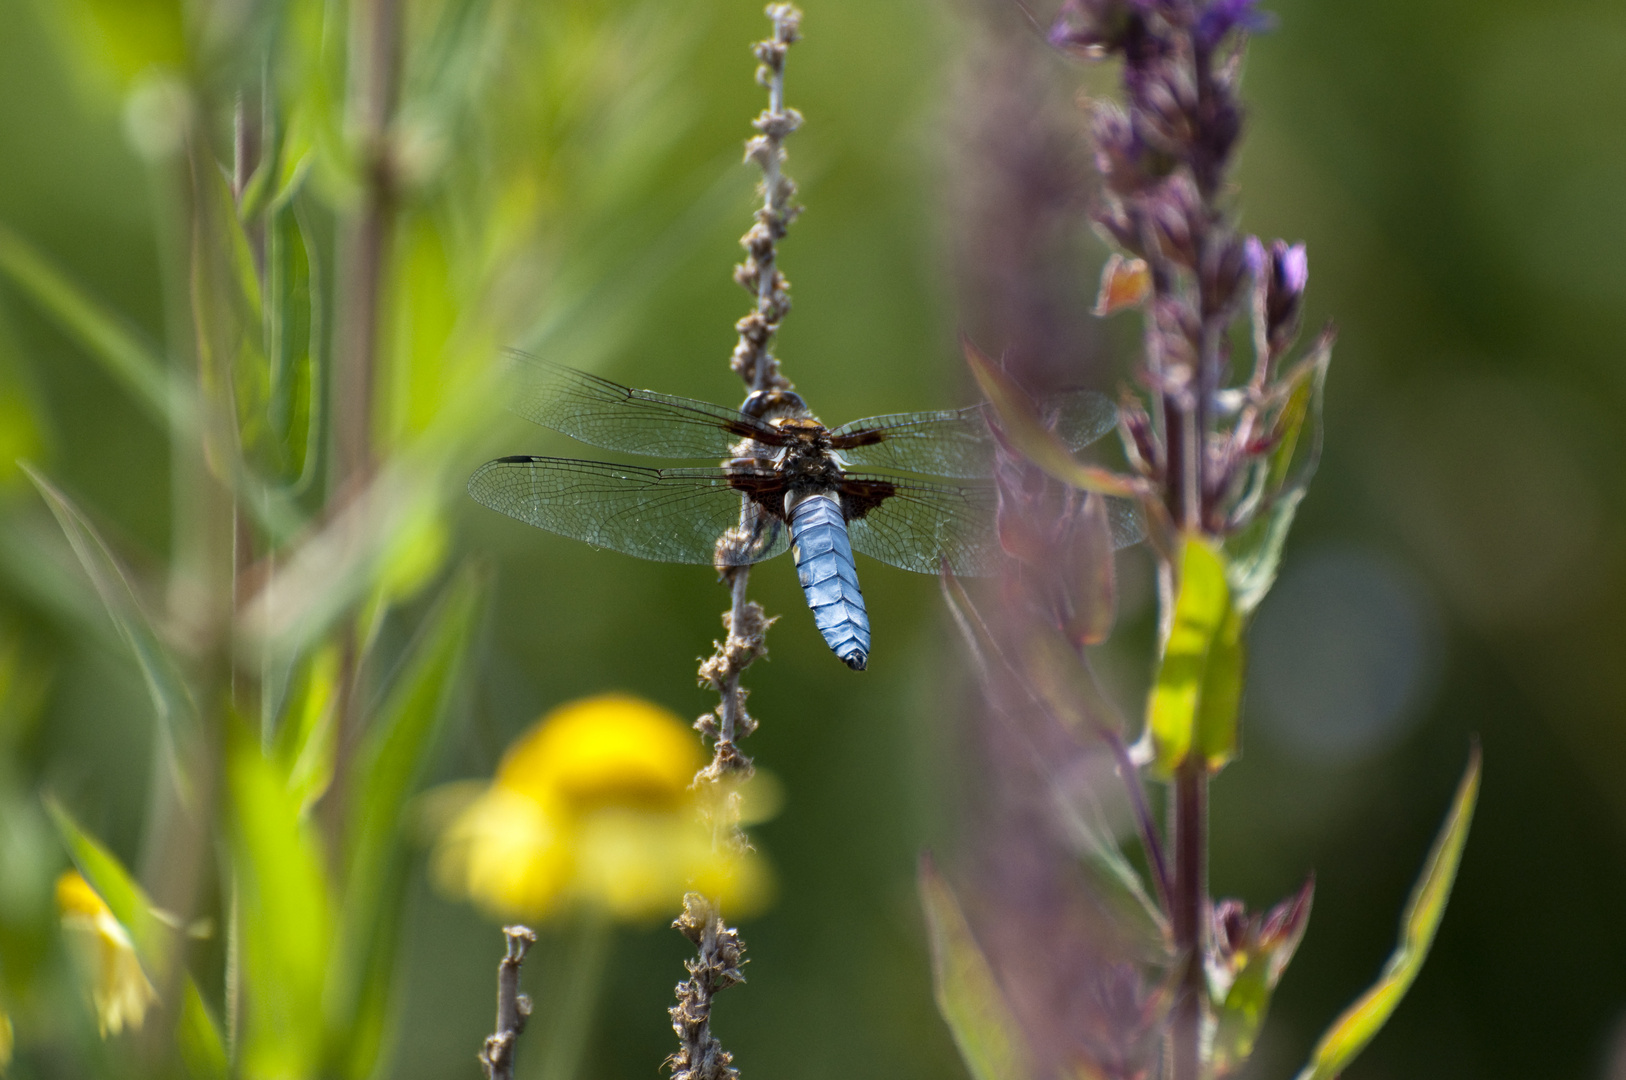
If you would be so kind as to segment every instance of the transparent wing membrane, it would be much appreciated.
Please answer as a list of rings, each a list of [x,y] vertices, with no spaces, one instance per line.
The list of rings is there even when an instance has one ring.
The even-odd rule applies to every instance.
[[[731,486],[729,473],[718,468],[658,469],[547,457],[515,457],[491,461],[475,472],[469,483],[470,494],[482,504],[534,526],[600,547],[655,561],[713,565],[716,559],[719,539],[729,530],[743,525],[751,542],[728,561],[747,564],[778,556],[788,548],[788,529],[779,521],[764,514]]]

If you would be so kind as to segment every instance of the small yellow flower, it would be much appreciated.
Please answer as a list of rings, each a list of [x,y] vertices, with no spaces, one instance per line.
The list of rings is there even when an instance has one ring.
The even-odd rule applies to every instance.
[[[608,694],[563,705],[522,734],[507,751],[492,781],[460,809],[441,832],[433,858],[433,875],[444,891],[467,898],[499,918],[536,918],[575,904],[599,907],[624,920],[647,918],[678,908],[685,890],[698,890],[719,898],[732,913],[759,907],[767,897],[768,873],[756,853],[733,851],[726,840],[716,842],[701,814],[701,797],[690,784],[704,762],[697,739],[682,721],[666,710],[630,695]]]
[[[88,882],[76,871],[65,871],[56,882],[56,898],[65,931],[81,959],[91,983],[91,994],[102,1036],[118,1033],[125,1028],[140,1029],[149,1008],[156,1000],[156,993],[142,968],[128,933]]]

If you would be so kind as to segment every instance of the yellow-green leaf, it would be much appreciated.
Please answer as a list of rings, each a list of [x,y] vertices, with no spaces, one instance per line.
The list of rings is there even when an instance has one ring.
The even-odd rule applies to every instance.
[[[314,1076],[319,1058],[323,1016],[322,999],[332,940],[332,911],[323,852],[294,792],[290,791],[279,769],[244,732],[234,732],[228,766],[234,880],[241,912],[243,970],[246,989],[241,1051],[244,1076]]]
[[[929,934],[936,1001],[973,1080],[1027,1080],[1033,1075],[1026,1048],[988,963],[977,944],[952,890],[937,872],[929,857],[921,858],[918,881]]]
[[[105,846],[83,829],[73,817],[54,797],[47,795],[43,801],[76,868],[107,905],[113,916],[127,931],[144,965],[150,970],[161,970],[166,944],[166,928],[155,915],[147,894],[123,865]]]
[[[980,388],[998,415],[1002,431],[1016,449],[1046,473],[1060,481],[1082,490],[1117,496],[1131,496],[1137,493],[1133,480],[1106,469],[1077,461],[1063,440],[1041,422],[1032,402],[1023,390],[967,339],[962,344],[967,361]]]
[[[1295,1080],[1331,1080],[1339,1075],[1387,1022],[1414,981],[1428,953],[1446,907],[1470,827],[1480,782],[1480,752],[1476,744],[1447,816],[1412,893],[1402,919],[1400,940],[1376,983],[1334,1022],[1316,1046],[1309,1061]]]
[[[217,1023],[205,1004],[194,980],[189,974],[185,981],[180,1017],[177,1024],[176,1035],[177,1050],[187,1074],[194,1080],[226,1080],[229,1074],[228,1061],[223,1038]]]
[[[1233,755],[1236,743],[1236,716],[1242,685],[1241,619],[1233,607],[1223,559],[1215,547],[1201,537],[1188,536],[1183,543],[1179,586],[1170,634],[1148,702],[1146,722],[1159,772],[1172,776],[1195,749],[1211,768],[1218,768]]]

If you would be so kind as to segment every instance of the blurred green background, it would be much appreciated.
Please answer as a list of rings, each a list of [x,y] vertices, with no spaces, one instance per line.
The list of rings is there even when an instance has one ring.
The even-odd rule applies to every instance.
[[[1452,905],[1427,968],[1397,1017],[1348,1076],[1626,1077],[1626,565],[1626,428],[1609,418],[1626,397],[1626,16],[1603,2],[1276,2],[1279,29],[1253,42],[1245,85],[1250,121],[1238,179],[1245,228],[1310,244],[1309,324],[1334,316],[1342,329],[1328,390],[1327,452],[1288,549],[1287,570],[1256,624],[1244,758],[1214,785],[1215,890],[1266,906],[1316,871],[1317,905],[1249,1076],[1290,1076],[1323,1025],[1371,979],[1391,946],[1400,909],[1476,732],[1486,752],[1484,791]],[[942,619],[936,582],[868,563],[862,568],[877,640],[870,671],[852,675],[821,644],[786,564],[753,574],[752,593],[777,614],[769,659],[746,676],[762,727],[746,748],[785,783],[785,811],[755,834],[779,872],[780,902],[742,928],[750,948],[749,984],[722,997],[715,1025],[746,1077],[963,1075],[933,1004],[912,875],[919,848],[951,846],[969,770],[956,764],[965,659]],[[787,372],[826,421],[967,400],[953,342],[969,300],[955,292],[956,202],[978,170],[951,135],[987,88],[975,57],[991,21],[967,6],[924,0],[806,0],[806,35],[789,60],[788,99],[808,120],[789,147],[806,212],[781,250],[796,306],[779,337]],[[135,861],[150,777],[151,710],[132,664],[46,601],[51,576],[78,572],[55,559],[46,510],[9,463],[27,455],[76,496],[128,553],[161,562],[169,542],[171,475],[164,436],[110,379],[13,289],[0,289],[0,617],[28,639],[30,663],[52,670],[46,706],[2,765],[28,789],[51,787],[126,860]],[[640,106],[661,112],[621,153],[639,170],[640,213],[606,259],[627,294],[616,308],[577,318],[552,353],[639,386],[726,402],[740,395],[726,363],[747,298],[728,279],[752,201],[738,146],[761,102],[746,47],[765,30],[758,0],[686,0],[650,24],[612,79],[659,78]],[[475,659],[475,690],[435,769],[435,778],[487,775],[510,737],[548,707],[580,694],[625,687],[692,716],[712,706],[692,673],[717,633],[725,596],[704,568],[658,566],[577,545],[460,502],[455,545],[494,561],[497,583]],[[154,178],[129,146],[120,96],[84,73],[46,0],[0,0],[0,217],[156,340],[166,325]],[[496,926],[432,893],[417,872],[409,911],[392,1076],[476,1075],[474,1054],[490,1025]],[[653,1077],[673,1043],[665,1013],[688,944],[662,925],[618,933],[588,1052],[585,1077]],[[1124,630],[1108,665],[1131,708],[1145,675],[1150,607],[1143,553],[1124,555]],[[507,417],[492,399],[486,435],[453,468],[464,475],[492,453],[562,452],[564,441]],[[583,32],[538,61],[567,95],[602,67],[604,37]],[[1064,111],[1076,86],[1105,82],[1035,48],[1026,62]],[[1109,387],[1129,369],[1134,334],[1127,323],[1101,338],[1089,378]],[[57,869],[54,842],[9,823],[6,858]],[[560,4],[566,25],[612,25],[617,3]],[[549,939],[528,973],[546,1005],[559,942]],[[1084,305],[1101,249],[1092,245],[1075,291]],[[568,272],[536,279],[540,312]],[[0,866],[0,898],[25,865]]]

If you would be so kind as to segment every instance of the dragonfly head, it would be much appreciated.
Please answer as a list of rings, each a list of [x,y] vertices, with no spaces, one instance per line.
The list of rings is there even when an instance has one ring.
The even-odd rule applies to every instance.
[[[751,393],[741,408],[742,413],[763,420],[809,417],[810,413],[802,398],[792,390],[763,390]]]

